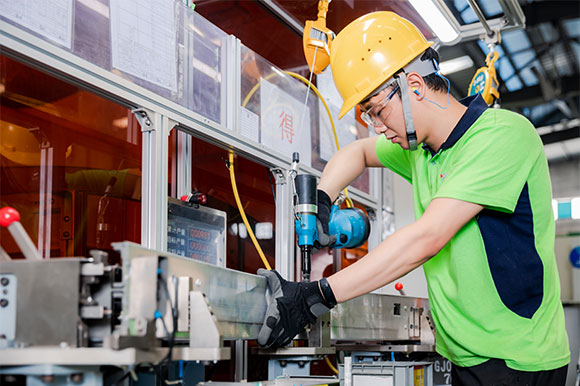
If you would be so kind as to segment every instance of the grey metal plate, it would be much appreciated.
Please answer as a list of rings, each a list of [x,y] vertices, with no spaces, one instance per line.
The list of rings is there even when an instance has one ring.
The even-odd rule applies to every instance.
[[[427,299],[392,295],[368,294],[340,304],[331,311],[331,339],[335,341],[393,341],[410,339],[409,327],[412,322],[411,313],[411,308],[423,307],[425,311],[429,310],[429,303]],[[395,315],[395,308],[397,304],[399,315]]]
[[[379,352],[383,353],[388,352],[393,352],[408,353],[416,352],[435,353],[435,346],[433,345],[412,344],[406,345],[387,345],[365,344],[340,344],[335,347],[337,351],[360,352]]]
[[[275,356],[310,356],[327,355],[331,355],[336,353],[336,349],[333,347],[287,347],[285,348],[271,349],[267,349],[253,348],[252,352],[260,355]]]
[[[269,381],[263,381],[247,383],[248,382],[204,382],[198,383],[198,386],[238,386],[250,384],[256,386],[295,386],[299,385],[304,386],[332,386],[339,385],[340,383],[339,379],[322,377],[312,377],[308,378],[282,378]]]
[[[168,276],[173,275],[177,277],[186,276],[191,277],[193,281],[193,290],[199,290],[205,294],[217,320],[219,329],[225,339],[256,339],[266,311],[266,282],[264,278],[259,276],[215,266],[164,252],[153,251],[131,242],[113,243],[114,248],[120,252],[123,259],[124,275],[126,275],[133,259],[149,256],[161,256],[167,258]]]
[[[160,348],[149,350],[139,350],[132,348],[117,350],[102,348],[81,348],[33,347],[35,348],[11,349],[0,350],[0,362],[3,366],[22,365],[40,365],[44,364],[61,365],[132,365],[147,362],[156,363],[167,355],[167,348]],[[173,359],[189,361],[198,360],[230,360],[230,348],[212,349],[194,349],[178,347],[173,350]]]
[[[23,345],[58,345],[62,343],[73,347],[77,345],[77,323],[79,311],[79,291],[81,259],[65,258],[39,262],[22,260],[0,263],[0,274],[13,274],[18,277],[16,328],[16,343]]]

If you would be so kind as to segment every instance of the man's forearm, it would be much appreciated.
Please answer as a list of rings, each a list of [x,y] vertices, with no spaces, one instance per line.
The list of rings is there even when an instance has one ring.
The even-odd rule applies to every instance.
[[[440,248],[436,240],[432,239],[428,232],[421,230],[422,224],[416,222],[399,230],[385,240],[360,260],[329,277],[328,281],[338,302],[343,302],[370,292],[395,280],[419,266],[435,255]]]
[[[436,198],[430,203],[422,217],[415,222],[397,231],[360,260],[328,278],[328,282],[338,302],[343,302],[381,287],[393,281],[414,269],[436,255],[467,222],[471,220],[482,210],[483,206],[469,202],[447,198]]]
[[[347,186],[364,172],[365,168],[369,166],[380,166],[377,162],[372,160],[374,154],[375,138],[366,138],[354,142],[343,148],[334,155],[329,161],[324,169],[319,183],[318,188],[326,192],[333,202],[337,197],[341,190]]]

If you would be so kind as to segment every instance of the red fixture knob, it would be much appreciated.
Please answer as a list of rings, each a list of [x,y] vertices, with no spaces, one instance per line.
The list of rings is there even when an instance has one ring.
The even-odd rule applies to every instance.
[[[17,210],[11,207],[5,207],[1,209],[0,210],[0,225],[6,227],[7,227],[14,222],[20,220],[20,216]]]
[[[403,284],[401,282],[397,282],[395,285],[395,289],[398,291],[401,291],[403,288]]]

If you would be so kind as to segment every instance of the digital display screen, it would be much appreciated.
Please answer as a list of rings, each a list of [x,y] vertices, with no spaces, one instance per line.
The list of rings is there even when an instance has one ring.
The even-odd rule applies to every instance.
[[[225,213],[209,209],[205,210],[180,204],[169,203],[169,210],[167,236],[167,251],[171,253],[220,266],[225,252]]]

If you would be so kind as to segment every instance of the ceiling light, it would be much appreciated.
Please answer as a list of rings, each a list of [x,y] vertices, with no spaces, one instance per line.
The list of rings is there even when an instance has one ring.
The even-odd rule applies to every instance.
[[[470,68],[474,66],[474,63],[470,56],[465,55],[460,57],[445,61],[439,64],[440,72],[446,75]]]
[[[410,0],[411,4],[437,36],[441,42],[449,44],[459,38],[459,33],[457,30],[444,15],[440,9],[434,4],[433,0]]]

